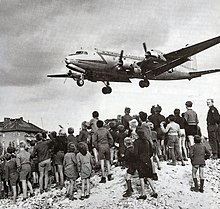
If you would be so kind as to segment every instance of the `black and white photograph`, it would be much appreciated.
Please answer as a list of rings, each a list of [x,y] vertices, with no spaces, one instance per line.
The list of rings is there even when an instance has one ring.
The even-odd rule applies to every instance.
[[[135,0],[0,0],[0,209],[147,209],[220,209],[220,44],[220,2],[216,0],[209,1],[199,0],[184,1],[180,0]]]

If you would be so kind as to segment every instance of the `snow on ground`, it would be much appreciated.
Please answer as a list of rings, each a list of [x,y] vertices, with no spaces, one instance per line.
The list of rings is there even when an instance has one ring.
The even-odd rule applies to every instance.
[[[205,183],[204,193],[196,192],[191,192],[190,188],[193,184],[191,174],[191,165],[189,161],[187,162],[186,166],[176,165],[178,166],[170,166],[166,165],[166,162],[162,162],[162,169],[158,171],[159,181],[154,181],[158,194],[158,198],[156,199],[149,196],[151,191],[146,184],[146,189],[148,196],[147,200],[136,200],[140,193],[140,188],[138,176],[136,175],[132,178],[132,183],[134,190],[132,197],[126,198],[122,197],[123,192],[126,188],[125,186],[124,175],[127,169],[123,170],[119,167],[112,168],[114,178],[115,179],[105,184],[99,184],[100,177],[96,175],[91,178],[91,186],[92,184],[91,194],[89,199],[71,201],[65,197],[65,188],[62,190],[51,189],[48,193],[39,194],[39,189],[35,190],[36,196],[22,203],[22,195],[19,196],[16,205],[13,205],[11,200],[8,199],[0,200],[0,208],[9,209],[24,209],[28,208],[33,209],[49,208],[82,209],[101,209],[130,208],[137,209],[141,208],[160,209],[215,209],[220,208],[220,160],[206,160],[205,174],[206,178]],[[80,188],[78,188],[77,199],[80,195]]]

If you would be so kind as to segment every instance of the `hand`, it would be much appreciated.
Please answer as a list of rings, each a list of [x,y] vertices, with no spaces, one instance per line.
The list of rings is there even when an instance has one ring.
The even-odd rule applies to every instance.
[[[6,185],[8,188],[9,185],[8,181],[6,181]]]

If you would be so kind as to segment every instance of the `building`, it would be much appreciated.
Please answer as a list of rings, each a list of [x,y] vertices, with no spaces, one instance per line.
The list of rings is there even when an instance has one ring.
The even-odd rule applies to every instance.
[[[0,122],[0,143],[6,148],[8,147],[9,143],[13,143],[18,144],[20,140],[24,140],[26,141],[28,139],[35,138],[35,135],[40,132],[44,132],[44,130],[29,122],[30,121],[27,122],[23,120],[23,117],[22,117],[14,119],[6,118],[5,117],[3,122]]]

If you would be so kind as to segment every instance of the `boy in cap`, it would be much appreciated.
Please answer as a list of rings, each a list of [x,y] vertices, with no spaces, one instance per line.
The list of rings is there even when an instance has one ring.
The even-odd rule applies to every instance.
[[[190,153],[189,153],[192,165],[192,174],[194,185],[194,187],[191,187],[191,191],[195,191],[196,192],[200,191],[202,193],[204,192],[204,188],[203,190],[204,184],[204,173],[205,159],[207,159],[210,157],[211,153],[203,143],[201,143],[201,137],[197,135],[194,136],[194,140],[195,144],[190,148]],[[198,183],[197,176],[196,178],[197,171],[199,169],[200,183],[200,187],[199,189]]]

